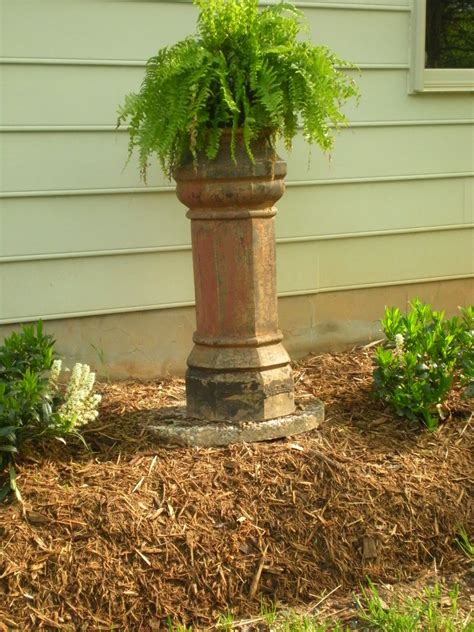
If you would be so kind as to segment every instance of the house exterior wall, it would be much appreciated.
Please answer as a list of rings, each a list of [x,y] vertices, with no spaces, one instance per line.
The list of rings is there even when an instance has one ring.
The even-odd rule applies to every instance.
[[[115,129],[116,109],[126,93],[139,88],[146,58],[194,31],[196,12],[191,3],[124,0],[1,0],[0,78],[2,83],[0,119],[1,166],[0,231],[0,337],[18,323],[42,318],[56,337],[64,355],[88,361],[109,375],[152,375],[183,370],[194,324],[190,233],[184,209],[174,196],[174,188],[157,169],[151,169],[147,187],[140,181],[135,159],[124,168],[127,152],[127,132]],[[310,22],[314,41],[331,47],[339,56],[356,63],[361,71],[351,71],[361,90],[360,104],[346,107],[350,125],[339,133],[330,160],[298,139],[288,159],[287,192],[278,205],[277,228],[278,282],[281,326],[287,337],[287,346],[294,355],[369,339],[377,334],[377,321],[386,303],[404,304],[416,295],[452,312],[458,305],[473,302],[474,247],[474,156],[473,95],[468,93],[409,94],[410,35],[413,24],[411,0],[300,2]]]

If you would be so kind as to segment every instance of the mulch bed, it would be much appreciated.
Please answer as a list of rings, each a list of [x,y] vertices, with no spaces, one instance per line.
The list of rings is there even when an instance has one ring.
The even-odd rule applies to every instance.
[[[30,448],[18,466],[18,482],[26,505],[12,504],[0,509],[0,629],[155,630],[165,627],[167,619],[201,628],[214,625],[219,614],[232,609],[237,617],[259,611],[259,599],[293,605],[315,603],[325,591],[355,589],[367,578],[387,584],[414,579],[429,570],[441,576],[462,575],[472,565],[453,542],[460,524],[473,536],[472,495],[474,488],[474,421],[469,405],[454,394],[448,402],[450,416],[434,434],[391,414],[370,397],[372,350],[368,347],[346,353],[315,355],[296,367],[297,393],[300,404],[316,396],[326,401],[325,424],[308,435],[253,445],[237,445],[222,449],[162,448],[149,429],[159,410],[181,404],[185,393],[182,379],[102,384],[103,399],[100,419],[84,433],[91,451],[76,443],[65,446],[57,441]]]

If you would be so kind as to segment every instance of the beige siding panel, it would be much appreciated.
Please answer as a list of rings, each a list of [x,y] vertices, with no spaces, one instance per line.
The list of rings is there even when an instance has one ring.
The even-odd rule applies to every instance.
[[[0,265],[0,320],[22,318],[27,316],[47,317],[53,314],[63,314],[101,310],[141,307],[187,302],[193,299],[191,252],[173,252],[152,255],[122,256],[56,261],[42,261],[31,263],[13,263]]]
[[[53,2],[46,0],[35,2],[20,0],[4,0],[4,21],[10,25],[4,36],[2,55],[11,57],[142,60],[147,59],[163,46],[172,44],[195,31],[196,10],[191,4],[150,2],[109,3]],[[409,12],[387,11],[335,10],[308,7],[306,11],[311,27],[313,41],[330,47],[341,57],[359,63],[380,63],[403,64],[408,63]],[[19,38],[17,33],[22,33],[25,37]]]
[[[193,296],[191,252],[175,252],[67,260],[0,264],[0,321],[37,317],[45,317],[146,308],[192,302]],[[311,293],[315,291],[398,282],[474,274],[474,231],[463,230],[438,233],[362,238],[332,242],[281,244],[277,247],[278,269],[278,287],[280,293]],[[401,257],[401,252],[410,254]]]
[[[387,64],[408,64],[409,13],[351,10],[339,11],[319,9],[307,9],[306,13],[310,26],[313,42],[326,46],[333,50],[340,58],[360,64],[368,63]]]
[[[280,293],[310,293],[316,290],[326,290],[354,286],[379,284],[404,281],[408,282],[422,279],[474,274],[474,230],[466,230],[441,233],[402,235],[394,235],[372,238],[356,238],[349,240],[283,244],[277,249],[278,289]]]
[[[474,223],[474,178],[431,180],[350,184],[334,186],[313,186],[288,188],[284,197],[278,202],[277,233],[278,238],[353,234],[359,232],[416,229],[424,227]]]
[[[150,248],[160,246],[182,245],[190,243],[190,233],[189,220],[185,218],[186,209],[177,199],[174,192],[166,193],[58,197],[42,198],[24,198],[0,200],[0,256],[36,255],[73,252],[117,250],[128,248]],[[28,231],[22,230],[27,225]]]
[[[145,70],[141,67],[67,66],[27,65],[0,65],[0,75],[3,88],[0,126],[73,126],[104,125],[115,126],[117,107],[123,100],[125,94],[139,89]],[[474,119],[474,97],[469,94],[440,94],[408,95],[407,90],[407,70],[370,69],[350,72],[361,90],[361,98],[358,107],[355,101],[346,107],[346,113],[353,122],[413,121],[470,119]]]
[[[29,256],[113,251],[127,249],[185,246],[190,243],[190,230],[184,207],[180,204],[173,192],[164,193],[0,199],[0,257]],[[376,231],[419,229],[425,227],[474,223],[474,178],[369,183],[323,186],[289,187],[279,203],[276,224],[278,238],[301,238]]]
[[[308,148],[302,137],[296,137],[293,151],[288,158],[289,180],[295,182],[308,180],[406,176],[421,174],[438,174],[468,172],[474,171],[474,125],[469,126],[434,126],[375,128],[350,128],[341,131],[336,140],[330,161],[316,149]]]
[[[162,46],[170,45],[194,31],[197,12],[193,5],[167,2],[137,2],[115,3],[43,0],[2,0],[3,22],[10,27],[5,29],[1,51],[3,56],[10,57],[143,60],[151,56]]]
[[[350,121],[360,122],[395,121],[405,121],[422,122],[432,120],[474,120],[474,98],[472,94],[452,93],[408,94],[408,70],[370,69],[359,72],[353,71],[349,73],[355,80],[359,88],[361,95],[359,103],[353,100],[347,104],[344,110]]]
[[[53,65],[12,65],[0,66],[0,75],[3,88],[1,125],[17,126],[46,125],[115,125],[117,117],[116,112],[126,93],[138,90],[144,74],[144,67],[69,66]]]
[[[360,5],[360,8],[364,10],[368,7],[373,10],[383,10],[384,8],[391,9],[397,9],[401,7],[408,8],[410,7],[410,0],[334,0],[305,0],[303,5],[311,4],[315,4],[319,5],[323,4],[327,4],[328,6],[336,4],[342,10],[346,10],[344,5],[354,6],[355,5]],[[293,3],[299,5],[297,0]]]
[[[307,8],[308,5],[334,5],[330,8],[341,10],[347,10],[347,7],[356,7],[362,10],[384,10],[384,8],[388,10],[404,10],[409,9],[410,4],[410,0],[301,0],[293,0],[293,4],[300,8],[302,7]],[[140,0],[100,0],[103,2],[139,2]],[[274,0],[259,0],[260,6],[265,6],[274,2]],[[190,2],[193,0],[168,0],[171,2]],[[167,0],[141,0],[143,1],[153,1],[162,2]],[[85,2],[95,0],[82,0]]]
[[[330,161],[316,149],[309,150],[301,136],[296,139],[293,151],[288,158],[288,180],[293,182],[314,180],[401,176],[405,175],[471,172],[474,167],[474,126],[423,126],[400,128],[352,128],[341,131]],[[140,181],[135,157],[124,170],[127,153],[127,137],[122,133],[94,132],[75,133],[65,132],[43,133],[4,134],[3,142],[2,178],[4,191],[48,191],[53,190],[116,188],[144,186]],[[156,167],[150,170],[149,184],[153,186],[170,185]]]

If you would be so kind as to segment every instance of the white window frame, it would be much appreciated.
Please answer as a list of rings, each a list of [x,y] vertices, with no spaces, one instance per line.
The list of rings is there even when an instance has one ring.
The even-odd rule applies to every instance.
[[[409,89],[411,94],[430,92],[474,92],[474,69],[425,69],[425,46],[426,24],[426,0],[412,0],[411,50],[410,81]]]

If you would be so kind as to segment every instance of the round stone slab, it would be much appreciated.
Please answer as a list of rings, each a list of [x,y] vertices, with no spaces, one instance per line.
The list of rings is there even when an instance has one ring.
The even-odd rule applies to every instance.
[[[263,421],[233,422],[220,422],[183,418],[179,415],[175,418],[160,419],[157,424],[149,426],[150,430],[155,433],[160,441],[169,445],[204,447],[218,447],[236,443],[265,441],[300,434],[315,429],[321,424],[324,418],[324,405],[320,400],[314,399],[303,408],[292,414]]]

